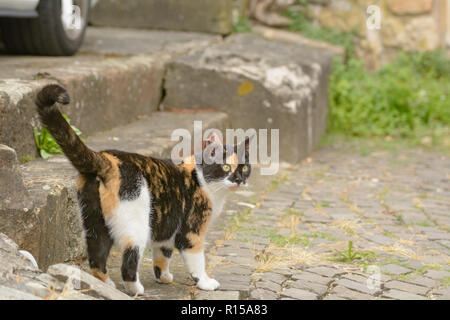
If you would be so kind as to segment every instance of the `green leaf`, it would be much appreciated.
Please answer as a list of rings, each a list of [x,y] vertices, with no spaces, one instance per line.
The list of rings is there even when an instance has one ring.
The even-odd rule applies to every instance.
[[[33,131],[35,142],[38,149],[42,158],[47,159],[53,154],[63,154],[62,150],[54,138],[46,128],[44,128],[40,131],[36,128],[34,128]],[[71,127],[78,136],[82,134],[80,130],[71,124]],[[67,115],[63,114],[64,119],[70,124],[70,120]]]

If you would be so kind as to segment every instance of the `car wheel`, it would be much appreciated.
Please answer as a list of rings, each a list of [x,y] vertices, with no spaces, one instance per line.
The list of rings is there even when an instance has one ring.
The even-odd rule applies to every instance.
[[[0,27],[5,48],[8,53],[61,56],[72,55],[77,52],[83,41],[89,14],[90,0],[41,0],[38,5],[37,9],[39,17],[35,18],[0,18]]]

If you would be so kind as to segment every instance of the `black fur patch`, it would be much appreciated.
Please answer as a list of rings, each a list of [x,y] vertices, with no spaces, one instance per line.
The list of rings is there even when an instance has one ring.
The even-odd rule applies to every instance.
[[[129,282],[135,282],[137,278],[136,274],[137,274],[138,263],[139,259],[139,249],[136,247],[132,247],[134,248],[129,248],[124,251],[122,264],[121,271],[123,280]]]
[[[166,258],[171,258],[173,250],[168,248],[162,247],[160,249],[163,254]]]
[[[113,241],[109,233],[109,228],[106,226],[102,212],[99,195],[99,183],[93,175],[83,175],[86,181],[83,189],[79,191],[77,195],[81,210],[82,221],[85,233],[89,263],[90,267],[98,269],[104,273],[106,273],[106,263]]]
[[[194,283],[198,283],[199,280],[200,279],[191,275],[192,279],[196,282]]]
[[[161,275],[161,270],[158,266],[154,266],[154,269],[153,267],[155,276],[157,279],[160,279]]]
[[[119,191],[119,196],[121,200],[129,200],[129,201],[137,199],[140,195],[142,183],[142,175],[138,167],[129,162],[123,162],[119,167],[121,175],[121,183]]]

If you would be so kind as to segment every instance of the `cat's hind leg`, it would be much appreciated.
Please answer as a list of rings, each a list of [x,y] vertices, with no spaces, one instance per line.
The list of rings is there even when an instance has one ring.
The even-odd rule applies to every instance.
[[[150,215],[150,197],[146,183],[143,183],[139,192],[135,193],[133,198],[123,199],[121,200],[117,210],[107,219],[107,223],[111,230],[112,236],[121,249],[122,253],[122,262],[121,271],[122,277],[126,291],[131,295],[144,294],[144,288],[140,281],[138,269],[146,247],[150,233],[149,219]]]
[[[91,230],[86,230],[86,239],[88,255],[89,264],[93,275],[97,278],[109,285],[115,288],[115,285],[108,275],[106,265],[109,254],[113,241],[107,233],[99,232],[99,230]]]
[[[92,273],[95,277],[108,284],[115,287],[114,283],[108,276],[106,267],[108,258],[113,241],[110,235],[109,228],[106,226],[99,199],[98,188],[98,182],[95,177],[80,175],[77,182],[77,192],[83,225],[83,232],[87,247],[88,259]]]
[[[135,246],[131,246],[124,249],[123,252],[122,264],[121,268],[122,278],[123,279],[126,292],[132,295],[142,295],[144,292],[144,288],[140,281],[139,276],[138,269],[141,258],[145,247]]]
[[[153,243],[152,245],[153,261],[153,265],[154,273],[156,280],[161,283],[171,283],[173,280],[173,275],[169,272],[169,267],[173,249],[172,247],[165,246],[158,243]]]

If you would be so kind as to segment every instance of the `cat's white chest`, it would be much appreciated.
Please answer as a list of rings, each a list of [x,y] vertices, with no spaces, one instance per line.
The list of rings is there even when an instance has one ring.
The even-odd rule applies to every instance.
[[[217,192],[213,192],[210,188],[206,188],[206,192],[212,204],[212,212],[213,218],[215,218],[219,216],[222,212],[224,206],[227,199],[228,192],[221,190]]]
[[[212,203],[213,207],[213,217],[216,217],[220,215],[223,209],[224,205],[226,201],[226,196],[214,196],[214,194],[211,198]]]

